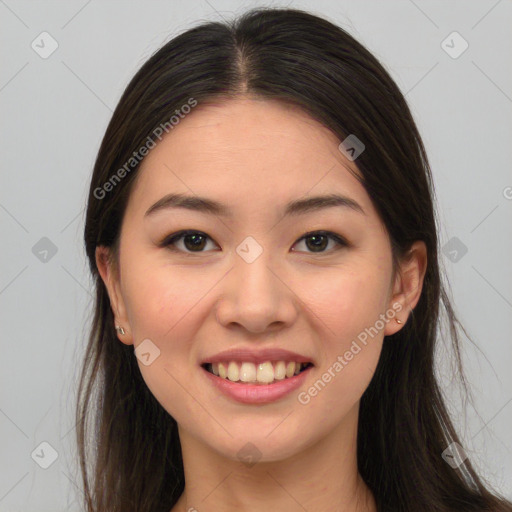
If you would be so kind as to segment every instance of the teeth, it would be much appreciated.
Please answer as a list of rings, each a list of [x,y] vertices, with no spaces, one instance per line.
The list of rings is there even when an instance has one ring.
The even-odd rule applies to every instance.
[[[258,364],[257,372],[257,381],[263,383],[269,383],[273,382],[274,378],[274,370],[273,366],[271,362],[266,362]]]
[[[232,381],[238,381],[240,373],[238,364],[236,362],[232,361],[231,361],[228,366],[227,375],[228,379]]]
[[[240,380],[243,382],[252,382],[256,381],[257,377],[257,372],[254,364],[246,362],[245,362],[241,364],[240,373]]]
[[[208,370],[215,375],[233,382],[259,383],[266,384],[272,383],[275,380],[281,380],[292,377],[299,374],[302,369],[308,364],[302,363],[279,361],[273,363],[269,361],[257,364],[250,362],[245,362],[239,363],[235,361],[221,363],[213,363],[207,366]]]
[[[284,361],[278,361],[275,366],[274,371],[274,378],[277,380],[281,380],[285,378],[286,376],[286,365]]]

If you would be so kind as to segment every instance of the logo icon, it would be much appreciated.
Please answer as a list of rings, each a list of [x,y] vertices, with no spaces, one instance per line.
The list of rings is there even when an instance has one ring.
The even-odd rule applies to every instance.
[[[464,39],[460,33],[456,31],[452,31],[441,43],[441,48],[453,59],[457,59],[466,51],[469,46],[468,42]]]
[[[57,247],[51,240],[46,237],[42,237],[32,248],[32,252],[42,263],[46,263],[50,261],[57,252]]]
[[[467,456],[462,446],[456,442],[452,442],[442,453],[442,457],[452,468],[456,469],[466,460]]]
[[[47,32],[43,31],[32,41],[31,46],[32,48],[41,58],[46,59],[50,57],[57,49],[59,45],[57,41]]]
[[[237,452],[237,456],[240,461],[247,466],[250,467],[254,466],[261,458],[262,454],[258,448],[252,443],[248,442]]]
[[[442,250],[443,254],[451,261],[456,264],[468,251],[467,247],[458,237],[453,237],[443,246]]]
[[[56,461],[58,457],[58,453],[49,442],[43,441],[35,448],[31,454],[31,458],[43,469],[47,469]]]
[[[252,263],[262,254],[263,250],[262,246],[252,237],[248,236],[240,243],[236,249],[236,252],[248,263]]]
[[[363,142],[354,134],[350,134],[346,139],[339,144],[338,149],[351,161],[355,160],[365,151],[365,146]]]
[[[141,361],[143,365],[148,366],[152,364],[160,355],[160,350],[157,345],[153,343],[150,339],[144,339],[135,349],[135,354],[137,358]]]

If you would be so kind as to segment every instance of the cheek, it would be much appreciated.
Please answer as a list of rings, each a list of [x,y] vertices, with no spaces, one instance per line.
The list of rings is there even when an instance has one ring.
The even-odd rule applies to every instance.
[[[127,268],[125,290],[127,301],[126,305],[130,323],[133,332],[136,337],[135,342],[142,337],[146,337],[164,340],[175,337],[174,333],[187,323],[187,315],[197,315],[201,310],[201,301],[218,280],[218,276],[211,273],[207,273],[197,268],[193,270],[168,265],[158,266],[154,264],[144,265],[133,265]]]
[[[387,273],[375,266],[370,268],[348,268],[331,269],[321,274],[301,278],[300,295],[301,300],[321,322],[324,330],[328,333],[330,338],[337,338],[341,342],[352,336],[356,336],[364,329],[374,325],[380,314],[385,312],[387,302],[388,288]]]
[[[139,360],[138,364],[143,378],[151,392],[163,407],[176,419],[186,425],[189,420],[199,414],[194,402],[184,390],[184,384],[190,381],[190,371],[196,363],[195,346],[196,334],[205,320],[208,313],[205,309],[205,296],[218,280],[218,275],[206,274],[199,269],[194,270],[167,265],[159,266],[153,262],[147,265],[137,264],[126,265],[125,288],[128,314],[136,348],[143,340],[149,339],[159,350],[158,356],[148,366]]]
[[[321,365],[318,371],[316,389],[309,389],[314,408],[321,405],[313,396],[317,393],[322,395],[323,406],[328,406],[326,410],[347,411],[358,401],[372,379],[382,348],[384,322],[379,316],[385,312],[388,289],[387,274],[376,266],[364,269],[342,270],[330,273],[329,279],[317,279],[315,286],[302,288],[310,292],[301,294],[301,298],[317,319],[315,326],[318,336],[319,348],[323,351]],[[323,413],[318,410],[320,419]],[[327,417],[324,421],[329,422]]]
[[[368,331],[384,311],[387,288],[387,274],[381,266],[361,260],[356,264],[342,268],[322,268],[317,271],[302,272],[296,276],[288,276],[299,299],[300,324],[308,323],[312,331],[309,337],[316,345],[321,365],[317,372],[316,394],[322,398],[311,397],[308,412],[316,410],[317,418],[326,426],[345,414],[359,399],[371,380],[379,357],[382,344],[382,335],[371,336]],[[135,345],[147,338],[155,342],[161,351],[161,356],[150,366],[139,365],[145,380],[155,396],[171,414],[175,412],[180,419],[195,411],[183,396],[182,389],[173,379],[173,375],[180,382],[186,382],[195,355],[194,346],[195,335],[210,318],[212,304],[209,296],[225,272],[205,266],[203,270],[198,267],[159,265],[141,258],[134,258],[125,262],[124,293],[127,298],[126,305]],[[179,408],[175,411],[176,404],[180,404],[187,412]],[[282,300],[293,300],[284,295]]]

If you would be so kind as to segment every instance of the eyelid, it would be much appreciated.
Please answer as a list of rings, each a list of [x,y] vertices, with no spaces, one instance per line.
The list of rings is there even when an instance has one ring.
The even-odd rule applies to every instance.
[[[162,242],[159,243],[158,246],[164,248],[166,247],[173,251],[182,253],[186,255],[194,255],[209,252],[207,251],[199,251],[195,252],[191,251],[183,251],[174,247],[172,244],[188,235],[193,234],[200,235],[212,241],[217,245],[218,245],[210,236],[203,232],[198,230],[189,229],[179,231],[165,237]],[[322,235],[336,242],[337,246],[334,248],[327,251],[322,251],[317,253],[313,252],[308,252],[305,254],[328,255],[345,247],[349,247],[350,243],[342,236],[334,232],[326,230],[314,230],[306,233],[299,238],[293,245],[295,245],[305,239],[314,235]]]
[[[348,241],[342,236],[335,233],[331,231],[325,230],[314,230],[306,233],[294,243],[297,243],[311,236],[316,235],[322,235],[332,239],[341,245],[345,246],[349,245]]]
[[[171,234],[165,237],[158,245],[160,247],[165,247],[172,246],[173,242],[174,242],[188,235],[195,234],[200,235],[210,240],[214,241],[210,236],[205,233],[201,231],[197,230],[187,229],[189,230],[182,230]],[[187,254],[193,254],[192,252]]]

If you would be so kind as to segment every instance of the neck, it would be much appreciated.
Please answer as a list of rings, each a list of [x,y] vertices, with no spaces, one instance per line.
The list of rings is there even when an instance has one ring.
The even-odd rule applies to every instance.
[[[284,460],[270,461],[262,454],[261,459],[253,465],[245,464],[222,456],[193,437],[186,431],[179,428],[186,484],[184,492],[171,512],[270,512],[346,512],[373,512],[377,510],[372,494],[358,473],[357,464],[357,423],[358,403],[341,425],[305,449]]]

